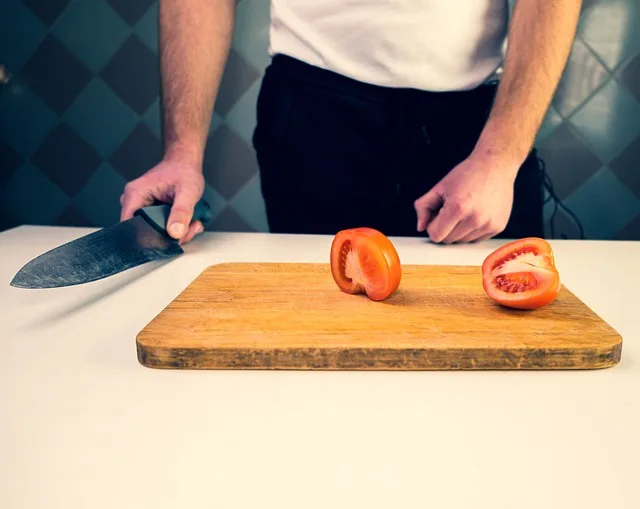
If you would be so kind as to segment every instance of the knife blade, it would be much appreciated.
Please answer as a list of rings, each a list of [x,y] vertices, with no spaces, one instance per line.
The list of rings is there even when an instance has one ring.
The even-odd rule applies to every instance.
[[[23,266],[16,274],[10,283],[12,287],[32,289],[57,288],[81,284],[99,280],[151,261],[176,257],[184,252],[178,241],[169,236],[165,229],[170,209],[170,205],[152,205],[136,211],[133,218],[91,233],[50,250],[38,256]],[[193,219],[199,219],[205,226],[211,219],[212,215],[210,207],[204,200],[199,200],[194,210]]]

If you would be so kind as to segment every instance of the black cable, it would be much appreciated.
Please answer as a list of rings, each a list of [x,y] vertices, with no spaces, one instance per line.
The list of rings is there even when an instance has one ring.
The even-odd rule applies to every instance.
[[[578,228],[580,241],[585,239],[585,235],[583,227],[577,215],[562,202],[554,192],[553,184],[546,170],[546,167],[544,161],[538,158],[539,167],[542,174],[544,188],[545,187],[549,195],[544,201],[545,205],[550,200],[554,200],[554,208],[550,218],[550,229],[551,237],[555,239],[555,227],[554,223],[558,208],[559,207],[565,212]]]

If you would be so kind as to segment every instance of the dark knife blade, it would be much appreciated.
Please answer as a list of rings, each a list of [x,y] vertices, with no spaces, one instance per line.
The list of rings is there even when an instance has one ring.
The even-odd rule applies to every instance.
[[[31,289],[54,288],[76,285],[99,280],[151,261],[174,257],[184,252],[178,242],[167,234],[164,229],[168,208],[149,207],[130,219],[102,229],[64,244],[38,256],[21,268],[10,283],[14,287]],[[209,213],[208,205],[204,212]]]

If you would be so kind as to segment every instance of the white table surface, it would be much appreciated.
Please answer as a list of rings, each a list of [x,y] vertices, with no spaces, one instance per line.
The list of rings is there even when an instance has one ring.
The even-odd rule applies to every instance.
[[[141,366],[136,359],[135,335],[207,266],[224,261],[327,261],[331,238],[258,234],[206,234],[185,247],[186,254],[171,261],[143,266],[99,282],[58,290],[26,290],[9,287],[10,280],[23,264],[44,251],[92,230],[25,226],[0,234],[0,509],[247,508],[486,508],[533,509],[640,508],[640,242],[553,241],[562,282],[624,336],[622,362],[611,369],[579,372],[274,372],[156,370]],[[462,246],[435,246],[418,239],[393,239],[404,263],[478,265],[501,241]]]

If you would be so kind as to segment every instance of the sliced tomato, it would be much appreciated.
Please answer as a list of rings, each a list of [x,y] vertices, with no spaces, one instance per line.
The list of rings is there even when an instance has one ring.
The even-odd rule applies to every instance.
[[[484,260],[482,267],[484,289],[490,298],[502,305],[520,309],[537,309],[550,303],[556,298],[560,288],[560,277],[555,265],[554,255],[550,244],[543,239],[533,237],[521,239],[507,243],[494,251]]]
[[[365,294],[373,301],[380,301],[385,299],[395,292],[401,281],[401,263],[396,250],[391,241],[383,234],[375,229],[367,228],[354,228],[341,231],[333,238],[330,257],[332,275],[337,285],[343,292],[351,294]]]

